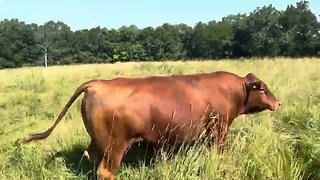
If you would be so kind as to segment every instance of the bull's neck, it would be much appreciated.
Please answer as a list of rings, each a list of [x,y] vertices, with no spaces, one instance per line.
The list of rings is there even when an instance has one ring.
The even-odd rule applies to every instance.
[[[234,86],[234,83],[233,86],[235,87],[228,91],[230,93],[231,97],[229,100],[231,107],[229,108],[232,108],[228,110],[229,119],[233,120],[234,119],[240,115],[245,113],[246,111],[246,107],[248,100],[248,95],[246,87],[245,89],[245,84],[246,83],[242,82],[237,85],[239,86]]]
[[[246,112],[248,100],[249,98],[249,90],[246,88],[245,83],[246,82],[242,82],[242,90],[239,96],[241,97],[240,100],[241,98],[240,102],[241,100],[241,109],[239,113],[240,114],[244,114]]]

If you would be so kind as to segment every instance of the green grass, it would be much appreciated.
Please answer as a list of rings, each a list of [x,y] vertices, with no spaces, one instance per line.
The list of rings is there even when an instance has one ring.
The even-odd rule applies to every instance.
[[[121,76],[128,77],[175,74],[185,74],[199,72],[210,72],[218,70],[224,70],[233,72],[243,76],[250,72],[254,73],[268,84],[270,88],[281,101],[283,108],[277,112],[264,112],[254,115],[239,117],[232,125],[227,138],[228,142],[227,150],[222,154],[218,154],[215,148],[210,148],[202,144],[195,144],[190,146],[188,152],[185,147],[181,149],[171,157],[168,151],[159,150],[155,153],[148,151],[149,155],[144,155],[146,146],[142,145],[129,151],[119,172],[118,176],[123,179],[229,179],[320,179],[320,59],[273,59],[273,60],[245,61],[216,61],[182,62],[123,63],[96,65],[61,66],[46,68],[41,67],[0,70],[0,161],[0,179],[86,179],[92,177],[93,168],[87,161],[82,159],[83,149],[87,146],[89,139],[82,122],[80,111],[80,97],[72,106],[62,122],[46,140],[26,145],[19,144],[17,140],[26,137],[29,133],[40,132],[47,129],[52,123],[76,88],[85,81],[97,78],[110,79]]]

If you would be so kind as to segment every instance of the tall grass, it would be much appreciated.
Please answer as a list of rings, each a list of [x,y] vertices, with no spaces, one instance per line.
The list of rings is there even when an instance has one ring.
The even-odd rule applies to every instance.
[[[0,121],[0,179],[67,179],[71,178],[82,179],[92,178],[95,170],[82,156],[83,149],[87,146],[89,139],[82,122],[80,111],[80,97],[73,105],[62,122],[48,139],[36,143],[25,145],[20,144],[17,140],[24,138],[28,133],[43,131],[50,126],[76,88],[85,81],[96,78],[101,79],[111,79],[117,77],[131,77],[155,75],[186,74],[200,72],[210,72],[218,70],[224,70],[233,72],[243,76],[250,72],[254,73],[268,84],[270,88],[283,104],[283,108],[277,112],[264,112],[254,115],[239,117],[232,125],[228,135],[228,145],[226,151],[222,154],[217,154],[216,149],[199,143],[187,144],[181,147],[172,156],[170,152],[161,149],[145,155],[147,146],[141,146],[129,151],[120,169],[118,176],[123,179],[248,179],[320,179],[320,80],[320,59],[271,59],[273,60],[243,61],[160,62],[102,64],[98,65],[61,66],[46,68],[23,68],[0,71]]]

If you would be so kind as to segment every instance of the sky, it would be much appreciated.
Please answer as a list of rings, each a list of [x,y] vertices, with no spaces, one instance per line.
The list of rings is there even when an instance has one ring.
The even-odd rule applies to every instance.
[[[71,27],[71,30],[90,29],[98,26],[105,27],[109,29],[114,28],[119,28],[124,25],[128,26],[133,24],[141,28],[150,26],[155,27],[160,26],[164,23],[176,24],[183,23],[193,27],[198,21],[207,22],[214,20],[219,21],[223,17],[232,14],[243,13],[247,13],[251,12],[258,7],[271,4],[278,10],[285,10],[288,5],[294,5],[300,0],[209,0],[121,0],[47,0],[43,1],[37,0],[0,0],[0,20],[16,18],[27,23],[34,23],[41,25],[50,20],[57,21],[61,21]],[[320,0],[309,0],[309,6],[311,10],[319,19],[320,9]]]

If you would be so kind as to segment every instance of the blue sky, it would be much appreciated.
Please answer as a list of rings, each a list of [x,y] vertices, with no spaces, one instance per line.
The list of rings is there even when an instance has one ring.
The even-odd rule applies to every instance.
[[[134,24],[141,28],[149,26],[155,27],[167,22],[171,24],[185,23],[193,27],[198,21],[207,22],[213,20],[219,20],[223,17],[230,14],[245,13],[253,11],[256,7],[260,7],[271,4],[279,10],[284,10],[288,4],[296,4],[297,0],[222,0],[218,1],[210,0],[160,0],[156,1],[148,0],[47,0],[43,1],[37,0],[0,0],[0,20],[7,19],[16,18],[27,23],[36,23],[39,25],[51,20],[63,22],[70,26],[72,30],[84,29],[88,29],[99,26],[109,28],[118,28],[124,25],[129,25]],[[309,0],[310,9],[316,14],[319,20],[320,8],[320,0]]]

